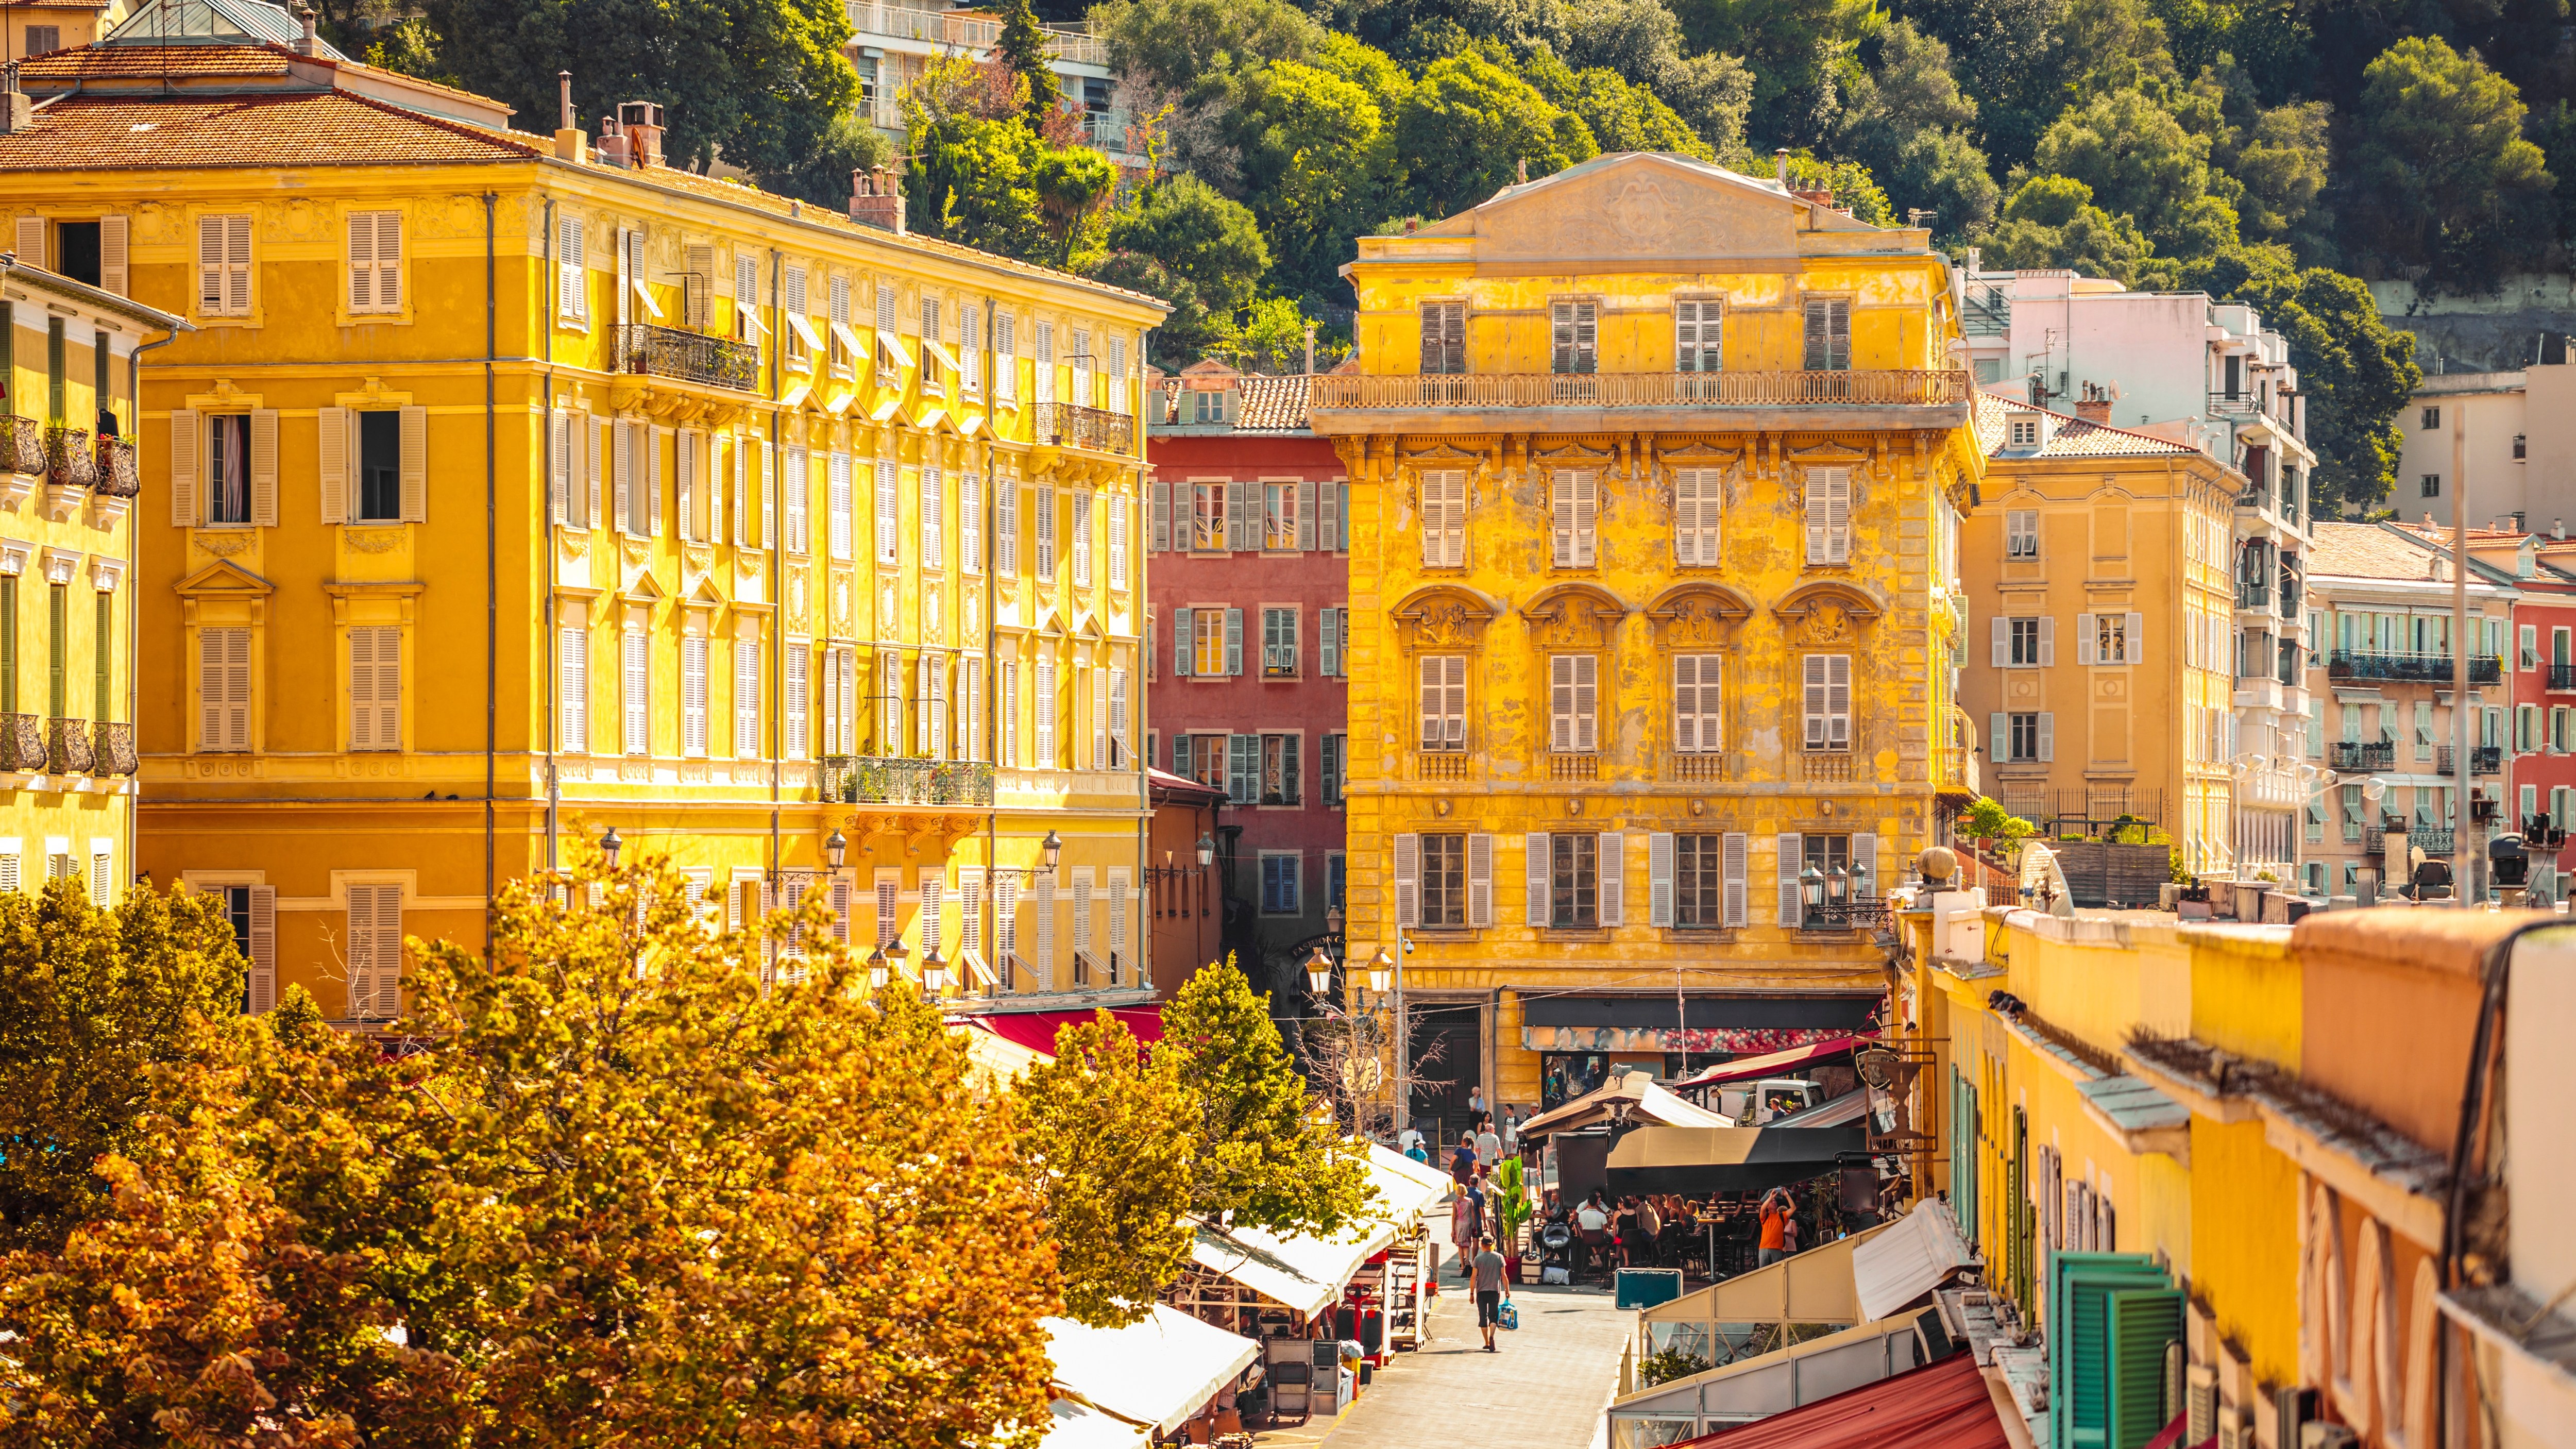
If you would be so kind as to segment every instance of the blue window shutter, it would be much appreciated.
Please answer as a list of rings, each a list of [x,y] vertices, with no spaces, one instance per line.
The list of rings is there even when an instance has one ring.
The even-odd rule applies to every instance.
[[[1334,608],[1319,609],[1318,628],[1320,655],[1320,673],[1327,678],[1341,674],[1338,619],[1341,610]]]
[[[1186,779],[1195,779],[1192,757],[1192,737],[1186,734],[1175,734],[1172,743],[1171,769],[1174,774]]]
[[[2173,1288],[2114,1292],[2108,1295],[2109,1367],[2107,1449],[2140,1449],[2164,1427],[2164,1374],[2167,1345],[2183,1338],[2183,1295]]]
[[[1192,675],[1194,642],[1193,611],[1185,606],[1173,610],[1174,650],[1174,673],[1176,677],[1188,677]]]
[[[1243,611],[1239,608],[1228,608],[1225,612],[1224,638],[1225,650],[1225,673],[1230,676],[1238,676],[1242,673]]]

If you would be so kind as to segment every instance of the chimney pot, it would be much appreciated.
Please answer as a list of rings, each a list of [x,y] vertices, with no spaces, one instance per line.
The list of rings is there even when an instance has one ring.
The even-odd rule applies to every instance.
[[[849,214],[853,222],[887,230],[899,235],[905,234],[905,205],[897,180],[882,166],[854,172]]]
[[[2076,401],[2075,413],[2078,418],[2099,425],[2108,426],[2111,422],[2112,403],[2107,397],[2087,397]]]
[[[1787,148],[1780,148],[1775,151],[1776,179],[1784,188],[1788,185],[1790,172],[1789,162],[1790,154]]]
[[[310,56],[318,53],[315,11],[308,5],[298,5],[294,13],[300,21],[301,35],[292,48],[299,54]]]
[[[637,167],[658,167],[664,164],[662,144],[665,110],[660,104],[647,101],[630,101],[620,105],[621,130],[628,136],[629,163]]]
[[[559,92],[559,129],[572,129],[576,125],[572,96],[572,73],[568,70],[562,70],[558,72]]]

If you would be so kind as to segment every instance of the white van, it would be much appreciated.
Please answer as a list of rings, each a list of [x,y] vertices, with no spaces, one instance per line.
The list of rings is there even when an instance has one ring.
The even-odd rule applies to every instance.
[[[1760,1125],[1820,1103],[1824,1098],[1820,1084],[1810,1080],[1791,1078],[1771,1078],[1748,1084],[1731,1085],[1720,1088],[1717,1094],[1717,1111],[1743,1125]]]

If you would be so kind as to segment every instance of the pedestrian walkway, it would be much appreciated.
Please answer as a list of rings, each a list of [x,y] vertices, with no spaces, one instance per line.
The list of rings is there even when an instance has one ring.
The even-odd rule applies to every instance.
[[[1426,1445],[1510,1446],[1514,1449],[1586,1449],[1595,1443],[1615,1382],[1621,1350],[1634,1326],[1634,1311],[1617,1309],[1607,1288],[1515,1287],[1521,1329],[1497,1335],[1499,1352],[1483,1352],[1472,1296],[1454,1275],[1454,1261],[1444,1249],[1440,1293],[1429,1319],[1429,1339],[1421,1349],[1392,1356],[1365,1395],[1347,1414],[1256,1435],[1264,1449],[1417,1449]]]

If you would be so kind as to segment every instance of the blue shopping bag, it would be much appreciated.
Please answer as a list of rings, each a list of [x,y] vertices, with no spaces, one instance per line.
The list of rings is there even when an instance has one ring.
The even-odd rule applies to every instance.
[[[1514,1331],[1519,1327],[1517,1307],[1513,1302],[1507,1300],[1500,1304],[1496,1320],[1500,1329],[1507,1331]]]

